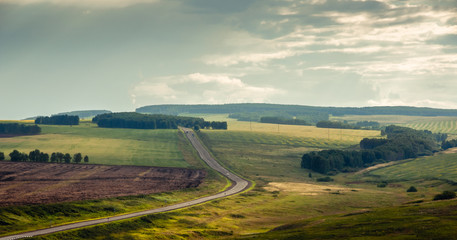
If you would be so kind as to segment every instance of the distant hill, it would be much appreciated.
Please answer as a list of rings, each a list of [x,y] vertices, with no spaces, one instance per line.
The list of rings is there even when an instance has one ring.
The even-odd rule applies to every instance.
[[[259,121],[261,116],[267,116],[296,117],[306,120],[313,119],[309,122],[314,122],[317,120],[325,120],[326,116],[331,115],[335,116],[352,115],[396,115],[419,116],[457,116],[457,109],[442,109],[419,107],[395,106],[367,107],[324,107],[297,105],[266,104],[262,103],[246,103],[244,104],[201,105],[153,105],[137,108],[136,112],[142,113],[165,114],[177,115],[186,113],[195,114],[231,114],[233,118],[241,120],[252,120]],[[311,116],[313,116],[320,116],[317,118]]]
[[[81,119],[84,119],[91,118],[97,115],[107,113],[112,113],[111,111],[105,110],[82,110],[80,111],[62,112],[63,113],[54,114],[52,115],[68,115],[77,116]],[[36,117],[31,117],[23,120],[34,120],[39,116],[34,116]]]

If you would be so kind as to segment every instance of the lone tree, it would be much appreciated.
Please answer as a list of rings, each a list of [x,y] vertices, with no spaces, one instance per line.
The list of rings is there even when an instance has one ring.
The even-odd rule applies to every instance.
[[[84,158],[84,162],[87,163],[89,162],[89,157],[86,155]]]
[[[407,190],[407,192],[417,192],[418,191],[414,186],[410,186]]]
[[[3,152],[0,152],[0,161],[1,161],[5,160],[5,156]]]
[[[77,163],[81,163],[82,157],[81,153],[76,153],[75,155],[74,153],[73,160],[76,164]]]

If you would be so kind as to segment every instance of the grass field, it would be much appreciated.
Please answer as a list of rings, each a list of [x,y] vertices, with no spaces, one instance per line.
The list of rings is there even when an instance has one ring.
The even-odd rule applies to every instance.
[[[51,154],[53,152],[60,152],[73,154],[79,152],[84,155],[88,155],[90,159],[90,163],[103,164],[128,165],[153,166],[174,167],[188,167],[191,165],[185,161],[178,146],[178,137],[177,130],[147,130],[125,129],[115,129],[99,128],[94,124],[86,122],[76,126],[39,125],[42,129],[42,134],[33,136],[24,136],[9,138],[0,138],[0,150],[7,155],[14,149],[27,153],[35,149]]]
[[[387,125],[393,124],[408,127],[419,130],[427,130],[431,131],[435,133],[440,133],[457,134],[457,117],[448,117],[444,116],[436,117],[410,116],[403,116],[381,115],[372,115],[368,116],[354,115],[347,116],[337,117],[332,117],[332,120],[345,120],[349,122],[366,121],[376,121],[382,124]]]
[[[457,153],[451,153],[449,154],[438,154],[433,156],[418,158],[407,162],[375,170],[369,173],[371,175],[375,175],[387,180],[394,181],[428,179],[442,179],[457,182]]]

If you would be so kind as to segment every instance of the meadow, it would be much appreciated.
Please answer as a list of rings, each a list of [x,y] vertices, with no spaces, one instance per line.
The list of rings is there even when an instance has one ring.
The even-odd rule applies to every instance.
[[[370,175],[376,176],[382,179],[392,181],[418,180],[421,179],[438,179],[457,183],[457,153],[441,153],[434,156],[422,157],[391,166],[379,169],[369,172]]]

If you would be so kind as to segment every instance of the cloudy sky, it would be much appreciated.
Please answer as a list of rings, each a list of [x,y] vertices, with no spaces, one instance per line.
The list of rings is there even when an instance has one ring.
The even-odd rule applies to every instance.
[[[254,0],[0,0],[0,119],[15,119],[75,110],[104,109],[115,111],[131,111],[140,106],[155,104],[231,103],[257,102],[328,106],[357,106],[402,105],[448,108],[457,108],[457,1],[453,0]]]

